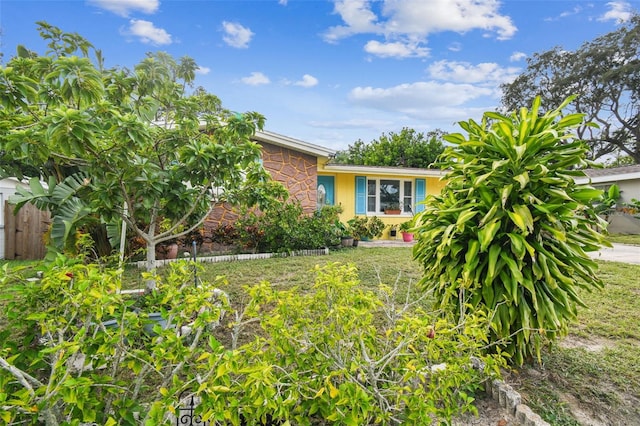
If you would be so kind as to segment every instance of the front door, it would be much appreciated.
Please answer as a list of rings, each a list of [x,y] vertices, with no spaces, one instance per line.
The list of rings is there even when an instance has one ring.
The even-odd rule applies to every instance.
[[[326,205],[334,205],[335,201],[334,196],[335,191],[334,186],[334,176],[317,176],[317,205],[318,209]]]

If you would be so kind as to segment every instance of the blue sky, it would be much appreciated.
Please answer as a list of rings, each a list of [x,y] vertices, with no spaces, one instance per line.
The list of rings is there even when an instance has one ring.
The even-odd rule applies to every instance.
[[[496,109],[500,100],[499,85],[516,77],[526,66],[526,58],[557,46],[572,50],[584,43],[613,30],[640,9],[640,1],[496,0],[248,0],[0,0],[1,47],[6,62],[19,43],[42,54],[47,49],[37,33],[35,21],[43,20],[68,32],[77,32],[102,50],[107,66],[134,66],[150,51],[165,51],[177,58],[190,55],[200,67],[195,83],[220,97],[225,107],[235,111],[258,111],[266,117],[266,130],[340,150],[359,139],[368,142],[386,133],[408,127],[424,132],[438,128],[447,131],[460,131],[457,121],[480,118],[483,111]]]

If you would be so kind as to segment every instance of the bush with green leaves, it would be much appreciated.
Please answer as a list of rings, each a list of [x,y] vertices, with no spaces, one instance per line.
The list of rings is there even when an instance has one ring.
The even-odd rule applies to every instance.
[[[348,229],[349,232],[355,239],[362,240],[380,237],[383,233],[386,225],[382,220],[376,216],[355,216],[347,221]]]
[[[485,378],[495,377],[504,361],[499,357],[480,355],[487,340],[487,318],[480,313],[467,315],[464,323],[453,324],[424,310],[426,296],[399,298],[396,286],[381,286],[375,291],[362,288],[354,266],[332,264],[318,269],[315,287],[306,295],[297,290],[275,291],[267,281],[247,287],[248,301],[235,312],[215,286],[224,282],[193,284],[193,264],[185,261],[175,263],[158,279],[156,290],[135,303],[120,292],[120,272],[58,258],[55,264],[45,270],[41,281],[27,281],[5,265],[0,284],[11,327],[2,330],[0,356],[0,420],[5,424],[63,424],[94,423],[104,425],[127,424],[173,424],[192,397],[198,402],[196,413],[205,421],[236,425],[266,423],[268,419],[287,424],[310,425],[323,421],[338,425],[385,424],[430,424],[432,420],[448,421],[456,413],[473,410],[473,395]],[[150,324],[144,312],[157,309],[167,323],[165,327]],[[484,362],[484,370],[471,368],[474,355]]]
[[[448,422],[456,414],[467,411],[476,412],[473,394],[482,388],[482,380],[497,376],[504,361],[501,357],[481,355],[487,340],[488,319],[481,314],[467,316],[463,324],[454,324],[424,309],[426,296],[419,297],[410,289],[404,297],[399,295],[398,286],[381,285],[373,291],[360,284],[355,266],[331,263],[317,268],[315,284],[310,292],[303,294],[297,289],[277,291],[267,282],[246,288],[252,299],[235,323],[238,331],[257,320],[261,327],[261,337],[239,347],[234,353],[236,371],[246,374],[239,388],[237,374],[230,373],[232,366],[219,367],[218,358],[213,354],[199,375],[210,379],[195,391],[201,400],[200,414],[207,420],[230,420],[236,425],[239,419],[272,419],[297,425],[328,424],[345,425],[390,424],[423,425],[437,421]],[[229,406],[238,407],[238,413],[229,419],[224,414]],[[475,356],[484,363],[484,370],[471,368]],[[206,374],[217,369],[217,374]]]
[[[311,214],[306,214],[299,202],[284,202],[272,206],[262,212],[251,212],[243,216],[236,224],[241,236],[240,240],[243,245],[259,252],[268,252],[283,253],[297,250],[314,249],[339,246],[340,242],[340,231],[336,225],[341,208],[340,206],[325,206]]]
[[[59,256],[56,261],[44,270],[40,281],[28,280],[5,264],[0,276],[0,300],[6,304],[6,328],[0,331],[0,339],[3,343],[0,354],[0,420],[5,424],[45,424],[49,426],[87,422],[104,425],[127,424],[142,424],[162,417],[183,387],[195,379],[186,372],[189,366],[208,350],[206,331],[217,326],[226,307],[226,298],[215,287],[223,282],[193,284],[193,265],[186,262],[172,264],[162,279],[158,278],[156,290],[144,296],[144,304],[120,292],[120,271]],[[166,326],[151,319],[152,312],[160,312]]]
[[[440,167],[448,169],[447,184],[440,195],[427,197],[424,211],[416,216],[417,243],[414,248],[414,256],[425,267],[421,286],[435,295],[438,305],[461,316],[484,309],[492,317],[491,340],[513,357],[512,361],[519,365],[535,354],[539,357],[541,346],[548,340],[552,341],[567,332],[569,322],[576,318],[578,305],[585,306],[579,296],[579,289],[601,288],[602,283],[596,274],[597,264],[586,255],[606,243],[601,232],[607,224],[595,214],[591,203],[602,194],[590,186],[576,184],[573,178],[584,174],[578,169],[589,164],[584,158],[589,148],[570,131],[583,122],[581,114],[562,115],[561,111],[572,99],[567,99],[559,109],[539,114],[540,99],[536,99],[531,109],[523,108],[509,115],[486,112],[481,123],[470,120],[459,124],[469,135],[452,134],[445,137],[452,145],[445,150]]]

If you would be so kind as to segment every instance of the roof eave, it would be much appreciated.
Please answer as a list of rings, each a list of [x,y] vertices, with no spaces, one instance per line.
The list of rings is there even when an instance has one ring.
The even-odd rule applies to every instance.
[[[388,176],[414,176],[435,177],[440,178],[446,175],[446,171],[435,169],[412,168],[398,167],[370,166],[349,165],[339,164],[326,164],[322,171],[327,172],[341,173],[358,174],[381,175]]]
[[[589,182],[594,183],[602,183],[623,181],[630,180],[640,180],[640,172],[632,172],[634,173],[616,174],[609,175],[595,176],[591,177],[587,175],[583,177],[577,178],[574,180],[578,183],[584,183]]]
[[[336,152],[334,150],[307,142],[272,132],[266,131],[256,131],[253,139],[259,142],[263,142],[282,147],[288,148],[293,150],[311,155],[316,157],[329,158],[334,156]]]

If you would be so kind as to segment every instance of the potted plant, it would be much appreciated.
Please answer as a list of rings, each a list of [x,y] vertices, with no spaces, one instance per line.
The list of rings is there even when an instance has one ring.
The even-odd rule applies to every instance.
[[[414,225],[413,220],[409,220],[409,221],[404,222],[400,225],[399,229],[402,234],[404,243],[405,242],[409,242],[413,241],[414,236],[412,230],[412,229]]]
[[[350,234],[346,225],[340,221],[336,221],[335,225],[338,233],[340,236],[341,242],[341,246],[345,247],[349,247],[353,246],[354,241],[354,237]]]
[[[354,238],[354,245],[358,245],[355,241],[360,240],[365,241],[369,239],[376,238],[381,236],[386,226],[382,220],[376,216],[369,217],[361,216],[356,216],[347,222],[349,232]]]
[[[393,238],[395,238],[397,235],[397,225],[393,224],[389,226],[389,236]]]
[[[385,227],[386,229],[386,224],[382,220],[376,216],[370,217],[367,222],[367,226],[368,238],[372,239],[373,238],[379,238],[383,234]]]
[[[395,203],[390,203],[385,207],[384,212],[385,214],[392,215],[397,215],[401,213],[400,205],[401,204],[393,202]]]
[[[364,238],[366,238],[367,231],[366,227],[367,219],[366,217],[360,217],[356,216],[351,219],[347,221],[347,232],[353,237],[354,241],[354,246],[357,246],[358,242]]]

